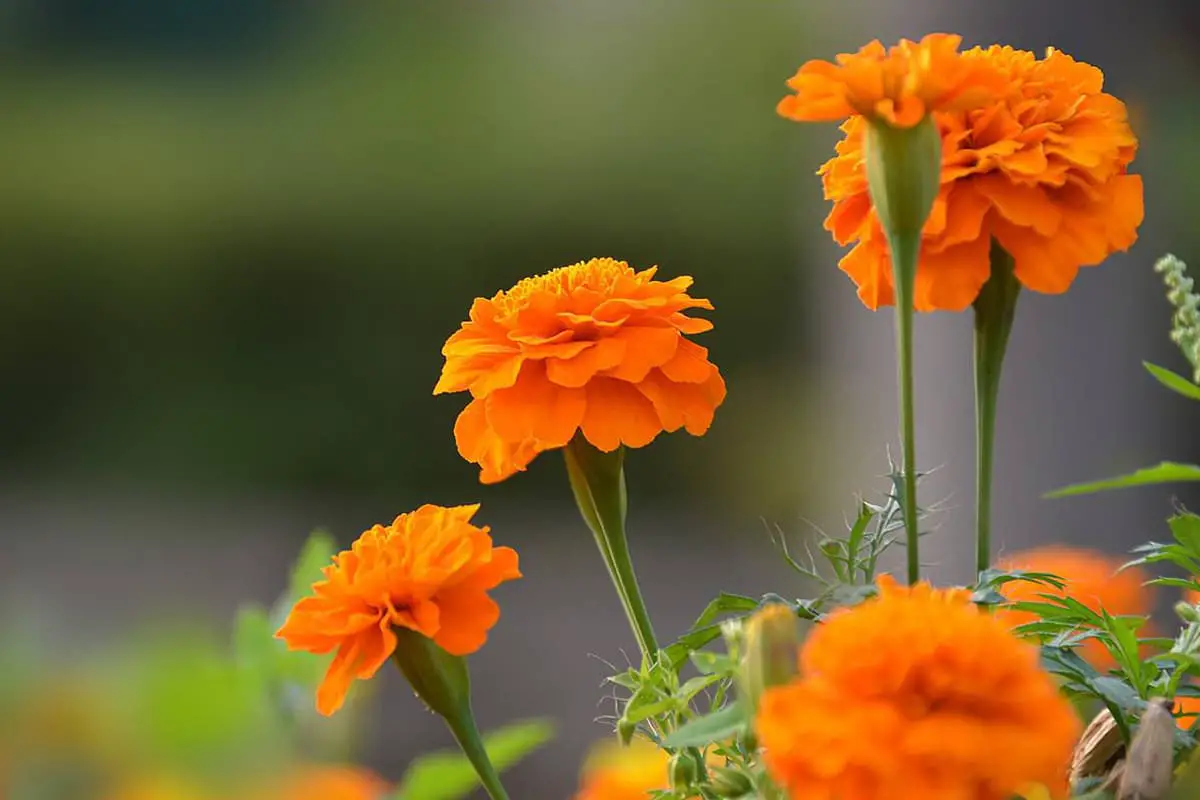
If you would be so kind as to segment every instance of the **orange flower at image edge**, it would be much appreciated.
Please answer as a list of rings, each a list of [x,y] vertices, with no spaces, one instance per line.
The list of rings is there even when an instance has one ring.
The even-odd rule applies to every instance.
[[[626,748],[609,742],[597,749],[588,759],[584,767],[580,790],[572,800],[644,800],[654,791],[666,790],[669,786],[667,754],[655,746],[643,740],[636,740]]]
[[[390,526],[377,525],[362,534],[350,550],[339,553],[313,588],[313,595],[299,601],[278,633],[290,649],[321,653],[337,651],[317,692],[317,710],[329,716],[341,706],[354,679],[370,679],[389,658],[397,646],[395,625],[426,635],[451,655],[465,655],[480,649],[499,617],[499,608],[486,592],[504,582],[521,577],[516,552],[506,547],[494,547],[487,527],[477,527],[470,522],[479,505],[449,507],[426,505],[413,512],[399,515]]]
[[[801,678],[764,692],[756,724],[770,774],[796,798],[854,798],[858,800],[927,800],[942,797],[1007,800],[1032,783],[1065,788],[1068,765],[1081,725],[1068,701],[1059,695],[1054,679],[1039,667],[1037,648],[1014,637],[1005,625],[970,602],[967,590],[934,590],[927,583],[903,588],[886,575],[879,579],[879,597],[833,614],[810,635],[800,654]]]
[[[997,566],[1002,569],[1049,573],[1062,579],[1070,596],[1094,611],[1102,609],[1115,616],[1149,616],[1154,602],[1145,584],[1147,577],[1143,571],[1133,568],[1118,571],[1123,561],[1098,552],[1068,547],[1048,546],[1014,554],[1000,560]],[[1009,602],[1036,602],[1042,599],[1040,595],[1063,595],[1062,591],[1048,585],[1026,581],[1015,581],[1005,584],[1002,591]],[[1088,638],[1080,644],[1080,652],[1096,669],[1105,670],[1115,666],[1115,661],[1105,646],[1097,640]],[[999,608],[995,615],[1012,628],[1037,620],[1036,615],[1030,612]]]
[[[990,100],[993,93],[1002,89],[1002,82],[997,75],[980,64],[964,59],[958,51],[961,36],[937,33],[925,36],[918,44],[904,39],[896,46],[886,48],[876,39],[853,54],[838,55],[836,64],[821,60],[808,61],[787,83],[796,93],[781,100],[777,108],[779,115],[798,121],[834,121],[856,116],[880,119],[896,127],[912,127],[933,111],[953,111],[974,108]]]
[[[712,309],[711,302],[687,295],[692,279],[686,276],[667,281],[654,280],[656,267],[636,272],[627,263],[610,259],[592,259],[520,281],[514,288],[474,302],[469,317],[444,345],[445,365],[433,393],[469,391],[473,398],[457,419],[454,431],[460,455],[481,467],[481,482],[494,483],[525,469],[538,453],[565,446],[579,432],[600,451],[646,446],[661,432],[683,428],[696,436],[706,432],[727,390],[718,369],[708,361],[707,350],[684,337],[712,329],[712,323],[685,315],[688,308]]]
[[[907,124],[920,107],[932,112],[942,141],[941,189],[923,231],[914,295],[917,310],[963,310],[973,302],[990,275],[992,239],[1013,257],[1015,278],[1028,289],[1049,294],[1066,292],[1080,267],[1098,264],[1113,252],[1127,250],[1135,241],[1144,214],[1142,178],[1126,173],[1139,144],[1129,126],[1124,103],[1103,91],[1103,72],[1053,49],[1040,59],[1030,52],[995,46],[953,53],[959,38],[930,35],[920,45],[902,44],[907,55],[884,56],[877,42],[855,56],[839,56],[840,67],[810,61],[790,83],[798,94],[779,103],[780,114],[798,120],[833,119],[848,115],[829,96],[868,97],[868,87],[890,93],[883,105],[898,97],[904,110],[896,119]],[[839,244],[854,245],[839,265],[854,281],[862,302],[871,309],[894,303],[891,265],[885,236],[869,195],[863,149],[866,118],[854,115],[846,121],[836,155],[821,168],[825,196],[834,206],[824,224]],[[866,113],[855,100],[854,114]]]

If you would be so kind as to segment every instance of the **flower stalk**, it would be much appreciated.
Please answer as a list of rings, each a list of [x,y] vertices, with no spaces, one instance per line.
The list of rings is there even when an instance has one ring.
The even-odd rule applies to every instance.
[[[974,304],[974,362],[976,429],[976,570],[981,573],[991,565],[991,508],[997,407],[1002,368],[1021,286],[1014,276],[1012,256],[993,240],[990,254],[991,274]]]
[[[632,563],[625,527],[627,496],[623,467],[624,450],[620,447],[608,454],[593,446],[581,435],[576,435],[564,449],[569,480],[580,513],[591,530],[646,663],[654,663],[658,654],[658,644]]]
[[[927,117],[913,127],[898,128],[880,120],[873,120],[867,128],[864,142],[868,183],[871,199],[887,237],[891,258],[894,284],[899,412],[903,455],[901,500],[906,532],[907,578],[910,585],[920,580],[919,536],[918,517],[913,362],[914,287],[924,224],[930,213],[940,185],[941,141],[933,118]]]
[[[392,658],[419,698],[434,712],[443,718],[462,751],[475,770],[483,787],[492,800],[510,800],[486,751],[472,711],[470,696],[470,678],[465,658],[451,655],[426,636],[398,625],[394,629],[398,642]]]

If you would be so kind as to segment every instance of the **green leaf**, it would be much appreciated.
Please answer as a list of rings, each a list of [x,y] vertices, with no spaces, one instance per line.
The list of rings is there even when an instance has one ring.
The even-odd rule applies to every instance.
[[[676,729],[664,739],[663,746],[669,748],[698,747],[733,737],[743,730],[747,722],[745,712],[739,703],[734,702],[717,711],[697,718]]]
[[[1156,466],[1146,468],[1121,476],[1087,483],[1075,484],[1047,493],[1044,498],[1058,498],[1088,494],[1103,491],[1149,485],[1200,480],[1200,466],[1173,462],[1163,462]]]
[[[234,655],[239,667],[263,675],[273,671],[277,652],[273,638],[274,630],[266,610],[256,605],[240,608],[235,619],[233,641]]]
[[[1185,397],[1195,400],[1200,400],[1200,387],[1188,379],[1171,371],[1147,362],[1143,362],[1144,368],[1164,386]]]
[[[722,592],[709,603],[695,622],[690,631],[664,650],[673,669],[678,671],[688,659],[689,654],[702,648],[720,635],[720,627],[714,622],[724,613],[744,614],[753,611],[759,607],[760,601],[750,597],[731,593]]]
[[[443,751],[422,756],[413,761],[400,782],[400,787],[394,795],[394,800],[459,800],[468,796],[478,785],[478,779],[472,766],[465,756],[455,751]],[[509,725],[483,736],[484,746],[495,768],[501,771],[513,765],[551,739],[554,733],[552,724],[547,720],[529,720]]]
[[[288,596],[292,601],[289,605],[310,592],[312,584],[322,579],[324,568],[330,564],[336,552],[336,545],[332,536],[326,532],[319,530],[312,532],[304,545],[291,573],[288,589]]]

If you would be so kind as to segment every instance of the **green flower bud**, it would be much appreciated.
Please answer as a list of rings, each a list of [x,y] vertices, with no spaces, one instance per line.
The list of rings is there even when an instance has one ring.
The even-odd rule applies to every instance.
[[[637,728],[637,724],[622,717],[617,724],[617,732],[619,740],[623,746],[628,746],[632,741]]]
[[[1200,622],[1200,613],[1195,606],[1189,603],[1181,601],[1175,605],[1174,610],[1181,620],[1188,623],[1195,623]]]
[[[727,767],[714,767],[709,770],[711,784],[714,792],[720,798],[739,798],[744,797],[752,793],[754,788],[751,780],[743,772]]]
[[[796,615],[792,609],[782,604],[771,604],[764,607],[751,617],[744,627],[745,651],[737,676],[740,695],[750,714],[756,713],[761,694],[769,687],[787,684],[798,671],[798,657],[799,635]]]
[[[675,754],[670,758],[668,771],[672,789],[677,790],[686,789],[694,785],[697,777],[696,763],[686,752],[681,751]]]

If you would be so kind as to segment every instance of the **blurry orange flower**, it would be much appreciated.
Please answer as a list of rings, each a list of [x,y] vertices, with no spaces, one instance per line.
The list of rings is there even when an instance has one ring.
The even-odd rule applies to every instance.
[[[503,582],[520,577],[517,553],[508,547],[494,547],[487,526],[480,528],[470,523],[479,505],[450,507],[427,505],[398,517],[388,526],[377,525],[362,534],[349,550],[335,555],[333,565],[324,569],[325,579],[313,584],[313,595],[299,600],[277,635],[286,641],[290,649],[321,653],[337,651],[317,692],[317,709],[328,716],[341,706],[353,679],[370,679],[397,648],[394,625],[423,633],[452,655],[466,655],[483,646],[489,629],[499,620],[499,608],[486,592]]]
[[[629,747],[621,747],[614,743],[607,743],[593,753],[585,764],[580,789],[573,800],[645,800],[654,790],[665,790],[669,788],[668,757],[666,753],[644,740],[635,740]]]
[[[992,93],[1001,89],[1003,84],[994,71],[977,62],[963,59],[958,51],[961,36],[937,33],[927,35],[918,43],[903,38],[899,44],[886,49],[877,39],[853,54],[839,54],[836,64],[820,59],[805,63],[787,85],[797,93],[780,100],[777,109],[780,115],[798,121],[832,121],[854,116],[882,119],[895,127],[911,127],[933,111],[960,111],[976,107],[990,100]]]
[[[933,108],[942,143],[941,189],[925,225],[915,285],[914,306],[919,310],[962,310],[973,302],[990,274],[990,249],[993,238],[1013,257],[1016,278],[1028,289],[1045,293],[1066,292],[1080,267],[1098,264],[1113,252],[1127,250],[1134,242],[1143,217],[1142,178],[1126,173],[1138,147],[1123,102],[1103,92],[1103,72],[1053,49],[1040,59],[1030,52],[997,46],[969,50],[949,61],[948,78],[969,72],[971,85],[991,84],[985,73],[1002,78],[1003,87],[992,92],[990,101],[967,108],[943,106]],[[836,146],[836,155],[821,168],[825,197],[835,204],[824,224],[839,244],[855,244],[838,265],[856,282],[860,299],[871,309],[894,303],[893,279],[886,239],[869,195],[863,152],[865,119],[854,115],[842,127],[846,137]]]
[[[455,437],[460,455],[481,467],[481,482],[494,483],[525,469],[539,452],[565,446],[579,431],[596,448],[609,453],[622,445],[641,448],[662,432],[684,428],[696,436],[706,432],[727,390],[718,369],[708,361],[708,351],[683,336],[711,330],[712,323],[684,315],[687,308],[713,309],[709,300],[689,297],[690,276],[664,281],[653,280],[656,268],[635,272],[627,263],[610,259],[592,259],[526,279],[488,299],[476,299],[466,320],[442,348],[446,361],[434,393],[469,391],[473,398],[455,422]]]
[[[1053,678],[1039,667],[1038,649],[1014,637],[1005,625],[971,603],[965,590],[936,590],[925,584],[903,588],[886,575],[879,579],[879,597],[833,614],[810,635],[800,655],[801,677],[785,686],[771,688],[764,694],[756,723],[769,773],[796,798],[854,798],[858,800],[936,800],[940,798],[1006,800],[1032,782],[1064,787],[1073,748],[1081,726],[1069,702],[1059,695]]]
[[[270,787],[263,794],[254,796],[263,800],[383,800],[389,791],[389,784],[373,773],[357,767],[329,765],[313,765],[294,770]]]
[[[1115,616],[1148,616],[1152,609],[1152,598],[1144,583],[1147,578],[1142,571],[1132,568],[1118,572],[1122,561],[1094,551],[1064,547],[1049,546],[1018,553],[1001,559],[997,565],[1002,569],[1050,573],[1064,580],[1067,594],[1094,611],[1104,610]],[[1061,596],[1063,592],[1047,585],[1025,581],[1015,581],[1006,584],[1002,591],[1009,602],[1040,601],[1039,595],[1047,594]],[[1080,644],[1081,653],[1096,669],[1105,670],[1116,664],[1107,648],[1097,640],[1088,638]],[[1012,627],[1036,621],[1037,616],[1030,612],[1002,609],[996,611],[996,616]]]

